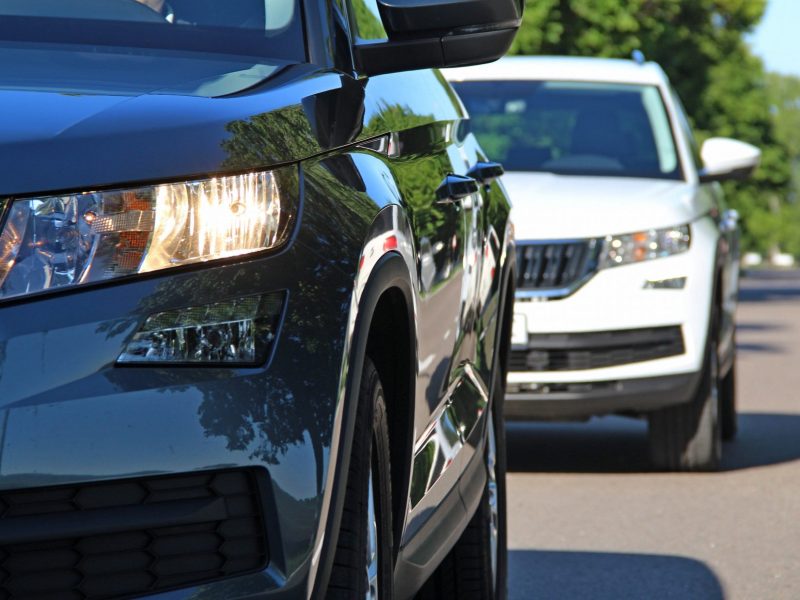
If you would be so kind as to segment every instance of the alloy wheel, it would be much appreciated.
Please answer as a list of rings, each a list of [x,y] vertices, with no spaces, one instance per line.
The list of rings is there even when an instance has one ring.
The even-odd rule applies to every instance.
[[[366,586],[366,600],[378,600],[379,596],[379,583],[378,579],[379,565],[379,551],[378,528],[375,506],[376,506],[375,497],[376,490],[373,483],[372,467],[371,467],[368,488],[367,534],[366,555],[366,569],[365,573],[367,585]]]

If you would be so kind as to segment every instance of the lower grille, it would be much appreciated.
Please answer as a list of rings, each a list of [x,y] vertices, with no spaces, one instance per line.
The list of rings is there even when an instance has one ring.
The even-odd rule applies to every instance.
[[[680,355],[685,352],[683,337],[680,326],[602,332],[530,335],[527,349],[512,350],[509,362],[509,370],[514,371],[540,372],[596,369],[634,363]]]
[[[228,576],[261,570],[266,566],[268,558],[258,481],[266,473],[256,469],[209,472],[176,476],[142,478],[56,487],[0,492],[0,600],[83,600],[128,597],[161,592],[174,588],[204,583]]]

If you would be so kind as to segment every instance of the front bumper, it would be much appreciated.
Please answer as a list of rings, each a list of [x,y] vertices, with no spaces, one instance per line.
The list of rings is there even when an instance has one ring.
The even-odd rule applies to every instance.
[[[510,420],[549,419],[579,419],[610,414],[631,412],[642,413],[689,401],[699,383],[700,373],[648,378],[553,385],[544,385],[533,391],[507,393],[504,408],[505,417]]]
[[[544,301],[516,300],[515,305],[515,332],[512,350],[526,350],[534,336],[549,337],[554,349],[558,350],[558,337],[564,338],[563,356],[558,360],[544,357],[538,364],[535,355],[525,364],[512,364],[508,377],[509,403],[542,404],[528,408],[508,406],[507,414],[512,417],[588,416],[624,411],[641,412],[686,401],[703,363],[712,294],[717,232],[711,219],[702,219],[692,224],[692,243],[689,250],[679,255],[599,271],[573,294],[563,299]],[[658,353],[651,346],[630,347],[614,356],[598,354],[585,360],[577,354],[568,355],[569,345],[582,336],[597,337],[667,330],[680,331],[681,347]],[[647,289],[646,282],[686,278],[683,289]]]
[[[38,297],[0,303],[0,491],[53,489],[102,481],[251,469],[264,473],[261,495],[269,561],[257,572],[230,578],[221,572],[214,583],[183,581],[180,598],[202,592],[203,597],[236,598],[271,592],[282,598],[307,598],[309,567],[320,518],[335,409],[338,398],[353,278],[341,266],[320,257],[300,240],[277,255]],[[129,367],[115,366],[116,359],[148,314],[189,306],[200,305],[275,291],[286,293],[286,304],[273,354],[266,365],[250,368],[149,365]]]

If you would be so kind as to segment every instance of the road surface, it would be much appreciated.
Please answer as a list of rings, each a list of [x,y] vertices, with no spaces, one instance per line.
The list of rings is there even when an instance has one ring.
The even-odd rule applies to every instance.
[[[543,599],[711,599],[800,599],[800,278],[773,278],[743,279],[738,321],[740,432],[736,441],[725,444],[723,470],[713,474],[676,474],[648,472],[645,422],[615,417],[596,419],[587,424],[510,424],[509,429],[509,599],[514,600]]]

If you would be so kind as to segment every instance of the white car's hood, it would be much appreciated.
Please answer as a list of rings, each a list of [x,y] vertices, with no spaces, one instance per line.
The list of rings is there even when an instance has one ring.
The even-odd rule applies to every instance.
[[[567,176],[544,173],[508,172],[502,179],[513,204],[512,215],[517,239],[570,239],[600,237],[688,223],[694,220],[702,210],[694,197],[696,188],[685,181],[607,177]]]

